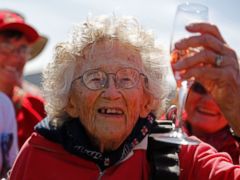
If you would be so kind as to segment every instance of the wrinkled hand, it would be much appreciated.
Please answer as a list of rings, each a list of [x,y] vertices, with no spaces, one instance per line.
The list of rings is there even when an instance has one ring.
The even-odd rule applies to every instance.
[[[189,32],[200,33],[200,35],[193,36],[184,39],[180,41],[175,44],[175,48],[178,50],[183,50],[191,48],[201,47],[199,52],[194,53],[192,56],[181,59],[177,63],[172,66],[175,71],[186,70],[186,72],[180,76],[183,79],[188,79],[194,77],[196,81],[200,82],[209,92],[213,97],[221,109],[225,117],[236,134],[236,135],[240,136],[240,72],[238,60],[237,56],[234,50],[229,47],[223,38],[216,26],[206,23],[195,23],[185,27]]]

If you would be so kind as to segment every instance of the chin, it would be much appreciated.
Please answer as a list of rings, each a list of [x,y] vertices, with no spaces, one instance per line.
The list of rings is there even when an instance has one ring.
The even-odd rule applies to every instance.
[[[211,133],[215,133],[219,131],[225,127],[226,126],[221,127],[223,126],[219,127],[214,126],[212,127],[203,127],[201,128],[203,132],[204,131],[206,133],[213,134]]]

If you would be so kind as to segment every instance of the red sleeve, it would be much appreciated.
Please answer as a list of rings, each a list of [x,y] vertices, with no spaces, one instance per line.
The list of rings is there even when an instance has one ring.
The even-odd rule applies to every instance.
[[[44,108],[44,101],[41,97],[37,96],[33,96],[28,94],[21,99],[21,107],[17,109],[16,116],[18,128],[18,138],[19,148],[21,148],[21,147],[34,130],[34,126],[46,116],[46,114]]]
[[[27,169],[29,168],[28,165],[29,156],[31,151],[31,147],[28,142],[24,144],[23,149],[22,147],[12,167],[10,174],[10,180],[25,180],[26,178]]]
[[[218,153],[214,148],[209,145],[205,143],[201,143],[197,146],[182,146],[179,156],[180,160],[180,165],[181,171],[180,176],[180,180],[193,180],[191,179],[198,180],[208,179],[215,180],[235,180],[240,179],[240,166],[238,165],[233,165],[231,158],[227,153]]]

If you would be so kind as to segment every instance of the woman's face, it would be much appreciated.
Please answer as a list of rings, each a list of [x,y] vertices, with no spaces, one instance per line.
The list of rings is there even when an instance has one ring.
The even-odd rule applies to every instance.
[[[0,52],[0,90],[11,96],[13,92],[12,92],[14,87],[16,86],[20,86],[21,84],[23,72],[24,67],[27,59],[26,58],[23,53],[23,49],[24,50],[29,47],[29,43],[28,43],[26,38],[25,37],[17,38],[19,39],[13,38],[9,39],[4,37],[5,36],[0,36],[0,45],[1,43]]]
[[[139,116],[144,117],[149,113],[149,100],[144,90],[144,81],[142,75],[134,88],[126,89],[116,88],[113,75],[108,75],[109,81],[107,87],[99,90],[90,90],[79,80],[74,81],[72,92],[67,110],[70,115],[79,117],[88,134],[99,147],[101,151],[108,150],[112,150],[118,148],[121,144],[131,132]],[[90,47],[85,50],[85,58],[79,67],[76,78],[88,70],[93,69],[98,69],[106,72],[107,73],[116,73],[119,69],[129,67],[134,68],[141,72],[142,68],[141,59],[140,55],[133,47],[125,45],[116,40],[111,42],[107,41],[102,41],[95,44],[93,51]],[[92,54],[88,55],[90,51]]]
[[[191,125],[193,129],[193,134],[194,132],[195,131],[201,133],[212,133],[216,132],[221,129],[227,125],[227,121],[226,120],[222,114],[218,106],[215,102],[211,95],[205,91],[204,87],[203,87],[199,84],[194,84],[190,89],[189,94],[187,98],[186,105],[187,119],[188,121]]]

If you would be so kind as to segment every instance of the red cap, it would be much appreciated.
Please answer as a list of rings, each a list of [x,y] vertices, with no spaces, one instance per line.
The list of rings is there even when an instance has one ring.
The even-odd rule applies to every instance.
[[[29,42],[32,43],[36,41],[39,37],[39,35],[37,31],[34,28],[27,24],[26,23],[22,17],[15,13],[7,10],[3,10],[5,11],[0,11],[0,31],[5,30],[17,30],[23,33]]]

